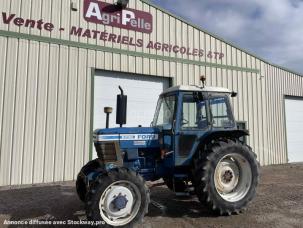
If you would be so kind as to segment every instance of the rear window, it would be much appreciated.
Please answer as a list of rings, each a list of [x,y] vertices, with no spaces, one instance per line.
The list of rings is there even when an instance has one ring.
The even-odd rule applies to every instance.
[[[213,127],[220,128],[224,128],[233,127],[234,125],[234,121],[233,116],[231,110],[229,106],[229,102],[228,97],[215,97],[210,99],[210,108],[212,116],[213,122]]]

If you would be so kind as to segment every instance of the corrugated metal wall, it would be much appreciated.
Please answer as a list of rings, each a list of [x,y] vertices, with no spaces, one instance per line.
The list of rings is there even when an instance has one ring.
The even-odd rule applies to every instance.
[[[226,55],[222,60],[209,59],[205,57],[195,57],[111,43],[98,40],[71,37],[67,28],[64,32],[55,31],[51,33],[44,31],[0,23],[0,30],[40,36],[96,45],[143,53],[222,65],[220,67],[208,66],[171,60],[166,60],[115,53],[106,52],[55,44],[50,41],[39,42],[34,40],[9,37],[5,35],[0,36],[0,125],[0,185],[10,185],[72,180],[82,166],[89,158],[91,126],[91,104],[92,68],[166,77],[173,77],[173,84],[199,84],[199,75],[207,75],[208,85],[227,87],[239,92],[239,96],[233,100],[236,119],[240,121],[246,121],[251,133],[249,144],[254,148],[262,165],[283,163],[287,162],[284,105],[283,95],[303,96],[303,78],[268,64],[257,58],[184,22],[179,19],[141,1],[130,0],[130,7],[150,12],[154,19],[154,32],[149,35],[85,22],[82,16],[83,0],[76,0],[80,8],[76,13],[70,10],[70,0],[3,0],[0,4],[1,12],[14,13],[18,16],[39,20],[50,21],[58,28],[76,26],[110,32],[150,40],[222,52]],[[226,66],[240,67],[244,69],[232,68]],[[258,69],[259,73],[248,69]]]

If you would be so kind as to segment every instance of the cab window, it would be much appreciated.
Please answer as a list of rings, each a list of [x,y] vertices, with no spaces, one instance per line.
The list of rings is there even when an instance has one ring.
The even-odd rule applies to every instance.
[[[176,97],[174,96],[164,96],[166,97],[162,97],[159,99],[156,111],[153,122],[153,126],[163,127],[165,129],[171,129],[173,123],[175,112]]]
[[[226,97],[217,97],[211,98],[209,102],[210,104],[210,111],[211,109],[213,127],[220,128],[226,128],[233,127],[234,125],[234,121],[232,113],[230,108],[229,103],[228,97],[224,96]]]
[[[197,100],[192,94],[185,94],[183,97],[182,111],[181,120],[181,128],[184,129],[202,129],[207,128],[208,125],[206,107],[206,102]]]

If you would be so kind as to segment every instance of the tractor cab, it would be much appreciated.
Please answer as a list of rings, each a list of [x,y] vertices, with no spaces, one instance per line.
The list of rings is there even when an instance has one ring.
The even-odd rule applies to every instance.
[[[225,88],[205,87],[203,88],[195,86],[177,86],[168,89],[160,95],[153,122],[151,127],[161,129],[161,137],[163,142],[162,147],[162,153],[164,153],[164,158],[171,154],[175,156],[169,156],[171,160],[171,164],[175,166],[183,166],[190,165],[191,159],[200,145],[201,139],[205,138],[210,134],[237,130],[230,103],[230,96],[235,96],[235,93]]]

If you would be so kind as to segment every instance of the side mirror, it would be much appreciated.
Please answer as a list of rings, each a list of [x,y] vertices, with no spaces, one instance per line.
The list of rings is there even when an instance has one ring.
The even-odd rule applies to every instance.
[[[117,95],[117,101],[116,124],[120,125],[121,128],[123,124],[126,124],[127,114],[127,97],[124,93],[123,89],[119,86],[121,93],[120,95]]]

